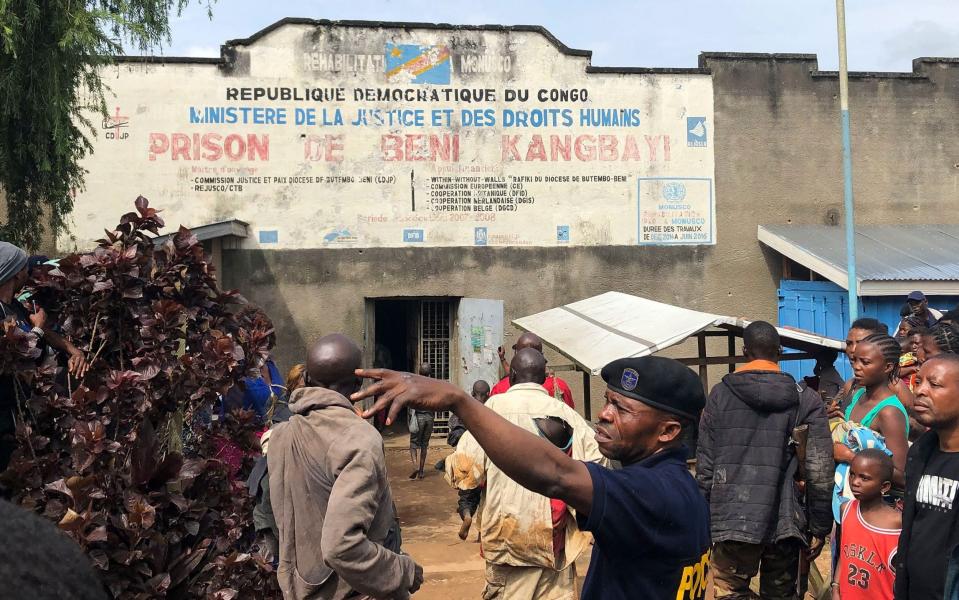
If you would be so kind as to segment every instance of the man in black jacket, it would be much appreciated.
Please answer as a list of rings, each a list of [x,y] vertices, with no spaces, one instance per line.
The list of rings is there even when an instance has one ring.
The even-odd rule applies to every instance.
[[[954,574],[949,589],[945,589],[949,563],[959,545],[959,401],[959,354],[944,353],[926,360],[920,368],[913,411],[917,421],[930,429],[913,444],[908,454],[906,466],[906,489],[902,529],[898,552],[894,560],[896,567],[895,600],[936,600],[955,597],[958,592]]]
[[[710,505],[712,543],[711,568],[714,574],[716,600],[756,598],[749,588],[750,579],[760,572],[760,596],[767,600],[794,599],[801,550],[816,558],[832,526],[831,495],[833,484],[832,442],[822,401],[811,389],[801,390],[791,376],[781,372],[777,363],[780,352],[780,338],[774,326],[758,320],[744,330],[744,353],[750,361],[713,388],[702,414],[697,455],[697,480]],[[795,478],[798,468],[797,456],[789,443],[794,426],[809,424],[805,481],[808,504],[808,523],[800,505]]]

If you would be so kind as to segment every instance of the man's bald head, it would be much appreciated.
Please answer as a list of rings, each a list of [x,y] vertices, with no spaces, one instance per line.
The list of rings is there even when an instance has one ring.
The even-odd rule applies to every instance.
[[[511,385],[522,383],[534,383],[542,385],[546,379],[546,359],[542,353],[532,348],[525,348],[519,350],[515,353],[510,366],[510,381]]]
[[[313,387],[321,387],[333,390],[347,397],[360,389],[361,381],[355,374],[355,370],[360,368],[362,360],[362,351],[351,339],[341,334],[330,334],[319,339],[309,351],[306,365],[307,373],[307,385]]]
[[[530,332],[525,332],[518,338],[516,343],[513,346],[514,351],[518,352],[523,349],[530,348],[536,350],[542,354],[543,350],[543,346],[542,339],[534,333]]]
[[[472,397],[483,403],[489,398],[491,391],[489,384],[484,380],[478,380],[473,384],[471,393]]]

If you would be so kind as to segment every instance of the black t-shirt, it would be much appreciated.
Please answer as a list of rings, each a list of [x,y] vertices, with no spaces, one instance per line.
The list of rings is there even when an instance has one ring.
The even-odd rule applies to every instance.
[[[915,513],[906,558],[909,577],[909,598],[928,600],[943,599],[947,560],[952,549],[949,545],[953,530],[959,521],[959,505],[957,495],[959,488],[959,452],[945,453],[937,447],[931,453],[918,485],[915,500]]]
[[[659,600],[698,600],[705,597],[710,538],[708,505],[687,469],[685,447],[661,451],[637,463],[618,470],[611,470],[592,463],[585,463],[593,481],[593,503],[590,515],[577,515],[580,529],[594,533],[595,543],[588,572],[583,587],[582,600],[624,600],[628,599]]]

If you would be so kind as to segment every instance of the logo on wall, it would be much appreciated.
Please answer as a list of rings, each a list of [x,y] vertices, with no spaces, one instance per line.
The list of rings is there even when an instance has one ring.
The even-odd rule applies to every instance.
[[[324,246],[333,243],[346,243],[357,242],[358,238],[354,235],[345,227],[340,227],[342,228],[332,230],[324,235],[323,240]]]
[[[568,225],[557,225],[557,242],[562,243],[568,243],[570,240],[570,233]]]
[[[451,77],[450,54],[448,47],[444,45],[429,46],[410,44],[399,44],[387,43],[385,49],[385,69],[387,80],[391,83],[429,84],[446,85],[450,84]]]
[[[106,130],[104,136],[106,139],[117,140],[123,140],[129,138],[129,132],[123,130],[129,127],[130,122],[129,117],[121,115],[120,107],[116,107],[114,115],[108,115],[103,118],[101,128]]]
[[[707,140],[706,117],[687,117],[687,145],[690,147],[707,147]]]
[[[488,241],[488,235],[486,227],[474,227],[474,245],[481,246],[486,246]]]
[[[676,202],[684,200],[687,193],[686,186],[680,182],[667,182],[663,184],[661,193],[663,200],[671,202]]]
[[[403,229],[403,242],[424,242],[425,238],[424,229]]]

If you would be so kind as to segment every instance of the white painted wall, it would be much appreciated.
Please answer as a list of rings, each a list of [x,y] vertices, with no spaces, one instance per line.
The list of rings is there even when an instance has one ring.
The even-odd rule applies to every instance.
[[[100,124],[92,156],[86,160],[87,188],[78,196],[69,234],[59,240],[61,248],[86,247],[142,194],[163,211],[169,225],[197,226],[231,218],[250,222],[251,237],[243,241],[243,247],[282,248],[450,246],[594,246],[657,243],[716,244],[713,139],[713,88],[709,74],[586,73],[587,57],[566,54],[538,32],[367,28],[287,24],[246,45],[234,46],[238,56],[232,65],[170,63],[150,64],[127,63],[105,69],[111,118]],[[286,88],[302,95],[319,88],[343,101],[242,99],[242,89]],[[581,114],[599,115],[605,109],[639,118],[638,126],[580,124]],[[191,122],[191,111],[203,117],[208,109],[232,108],[240,122],[229,124]],[[359,90],[403,90],[413,101],[356,100]],[[517,114],[555,119],[542,126],[508,126]],[[419,46],[424,59],[396,70],[407,46]],[[477,102],[446,100],[445,95],[465,92],[488,98]],[[506,101],[507,90],[528,90],[529,101]],[[571,97],[585,93],[586,99],[549,100],[550,89]],[[419,76],[435,83],[418,83],[410,71],[433,65]],[[390,110],[402,110],[403,123],[389,123]],[[439,94],[440,100],[416,101],[422,92]],[[313,124],[300,123],[307,111],[312,111]],[[265,123],[268,113],[287,122]],[[242,109],[249,109],[249,123],[242,123]]]

